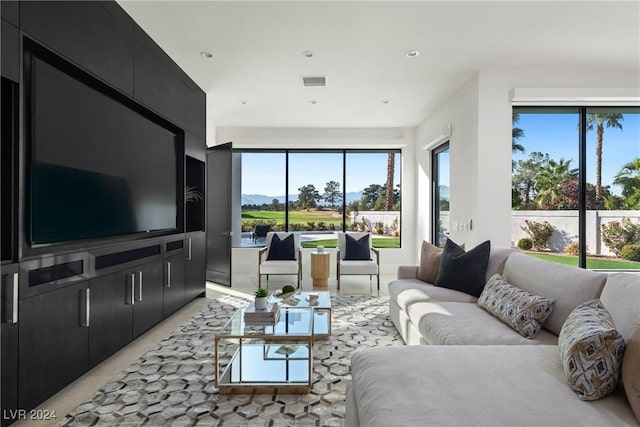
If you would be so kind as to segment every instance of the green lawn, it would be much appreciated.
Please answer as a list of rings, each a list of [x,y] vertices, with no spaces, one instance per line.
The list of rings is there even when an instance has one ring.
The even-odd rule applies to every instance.
[[[289,224],[294,223],[307,224],[307,222],[324,222],[326,225],[332,223],[336,225],[342,225],[342,217],[330,216],[328,211],[289,211]],[[262,210],[258,211],[242,211],[242,220],[249,221],[275,221],[279,223],[284,223],[285,215],[283,211],[269,211]]]
[[[372,244],[374,248],[400,248],[400,237],[386,238],[380,238],[372,237]],[[302,242],[302,246],[305,248],[314,248],[320,245],[326,248],[337,248],[337,239],[332,239],[313,240]]]
[[[640,270],[640,262],[627,261],[603,258],[591,258],[587,257],[587,269],[621,270],[630,269]],[[578,266],[578,258],[575,256],[569,256],[557,254],[541,253],[526,253],[529,255],[541,259],[562,264],[574,266]]]

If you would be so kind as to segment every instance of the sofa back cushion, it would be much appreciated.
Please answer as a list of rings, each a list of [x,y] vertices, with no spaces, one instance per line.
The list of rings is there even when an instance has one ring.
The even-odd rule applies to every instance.
[[[503,272],[506,261],[510,254],[518,251],[511,248],[493,248],[492,246],[490,253],[486,274],[486,281],[487,281],[496,274],[503,275]]]
[[[613,318],[616,328],[627,342],[640,324],[640,275],[620,273],[609,275],[601,294],[600,299]]]
[[[569,314],[580,304],[599,297],[603,288],[607,275],[538,259],[519,252],[513,252],[508,258],[505,264],[503,276],[506,281],[515,286],[535,294],[556,300],[553,310],[543,327],[558,335]]]

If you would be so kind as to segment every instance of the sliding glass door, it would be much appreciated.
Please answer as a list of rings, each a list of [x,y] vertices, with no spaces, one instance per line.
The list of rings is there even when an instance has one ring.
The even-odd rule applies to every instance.
[[[432,205],[433,209],[432,216],[433,220],[432,225],[432,244],[443,247],[449,234],[449,227],[450,183],[449,179],[450,175],[450,158],[449,143],[447,142],[432,151],[432,186],[433,201]]]

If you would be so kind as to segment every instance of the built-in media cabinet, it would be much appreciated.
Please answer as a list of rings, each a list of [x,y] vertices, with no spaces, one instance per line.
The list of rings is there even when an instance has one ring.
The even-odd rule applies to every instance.
[[[206,176],[206,95],[114,1],[1,1],[1,151],[0,250],[1,390],[2,426],[8,425],[73,381],[205,291],[206,243],[205,216]]]

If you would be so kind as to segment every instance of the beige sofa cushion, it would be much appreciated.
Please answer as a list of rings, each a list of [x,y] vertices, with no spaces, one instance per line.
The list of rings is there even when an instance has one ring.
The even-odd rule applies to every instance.
[[[522,345],[557,344],[557,337],[553,334],[543,330],[533,339],[526,339],[498,319],[494,317],[475,304],[448,302],[419,302],[410,306],[408,312],[413,322],[418,324],[418,328],[421,334],[428,343],[434,345]]]
[[[610,274],[601,293],[600,299],[613,318],[616,328],[621,334],[625,340],[628,340],[637,328],[640,323],[640,275],[625,273]]]
[[[416,302],[427,301],[467,302],[472,303],[476,302],[477,298],[471,295],[462,292],[425,283],[417,279],[404,279],[402,280],[393,281],[388,284],[389,297],[392,301],[396,301],[401,308],[406,311],[410,305]]]
[[[418,270],[417,277],[420,280],[429,283],[435,283],[439,271],[440,263],[442,256],[442,250],[428,242],[423,241],[421,246],[420,263]]]
[[[627,397],[639,423],[640,421],[640,326],[639,324],[632,336],[628,339],[622,366],[622,380]]]
[[[543,327],[558,335],[567,317],[579,304],[599,297],[604,285],[607,275],[564,265],[541,260],[521,253],[513,253],[508,258],[505,264],[503,276],[505,280],[515,286],[528,291],[534,294],[556,299],[553,310]]]
[[[579,400],[566,384],[563,369],[556,346],[407,346],[366,349],[354,352],[352,357],[353,391],[352,397],[357,402],[360,425],[369,427],[432,426],[489,426],[493,427],[586,426],[592,427],[637,426],[634,415],[621,389],[616,393],[598,401],[587,402]]]

